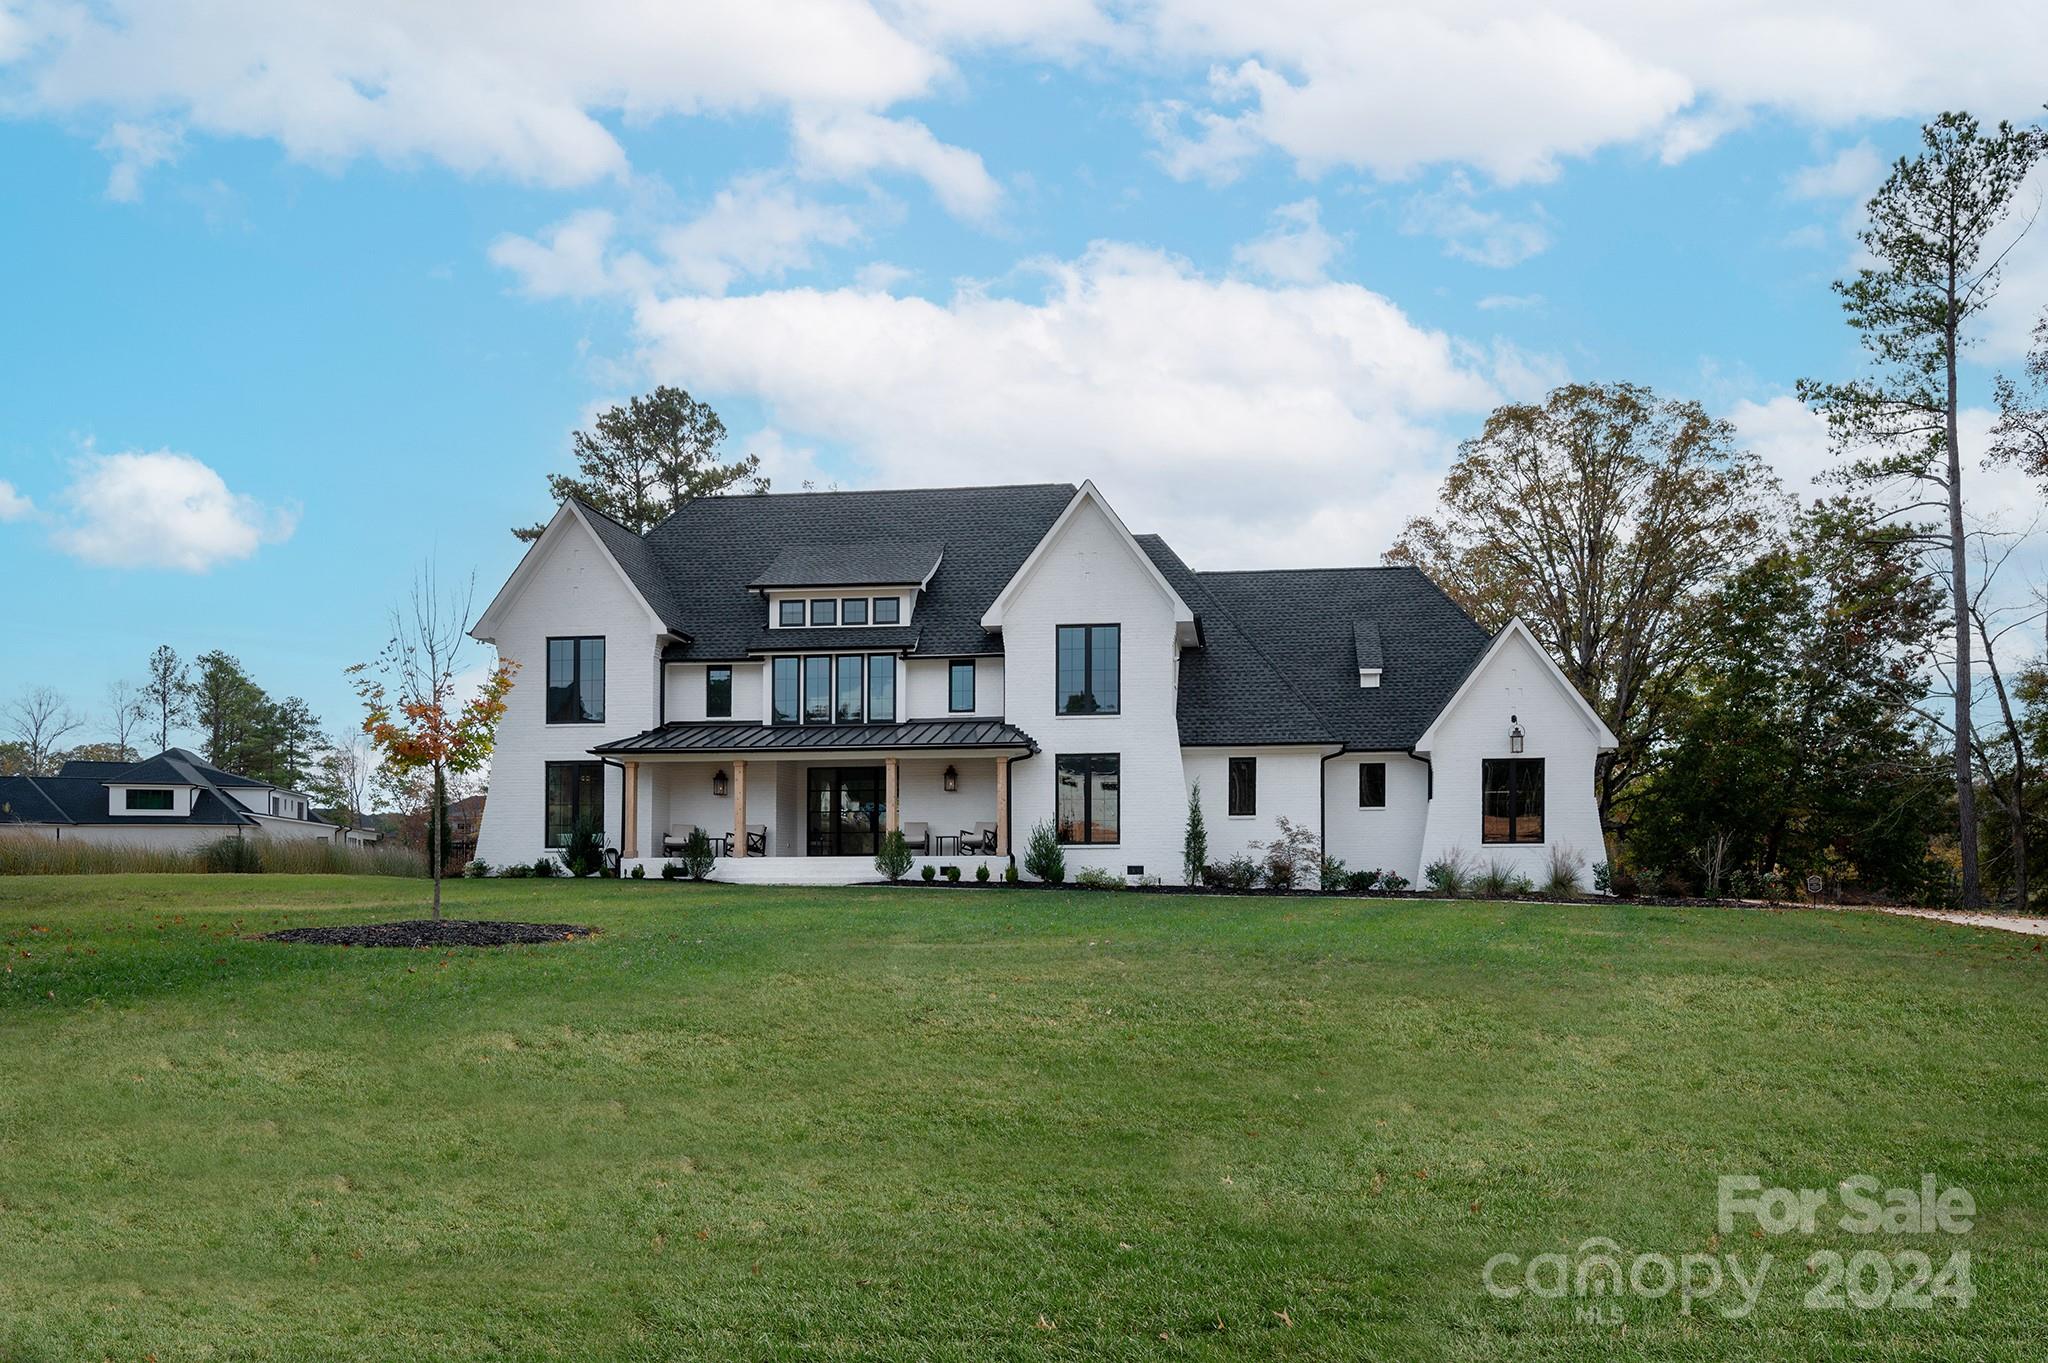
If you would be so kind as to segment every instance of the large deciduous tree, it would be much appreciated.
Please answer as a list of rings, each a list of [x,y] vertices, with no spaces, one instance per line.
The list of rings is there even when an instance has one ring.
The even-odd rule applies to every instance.
[[[1769,471],[1696,402],[1660,399],[1648,387],[1622,383],[1562,386],[1541,402],[1497,408],[1477,436],[1464,443],[1442,489],[1438,512],[1410,521],[1386,561],[1412,563],[1425,571],[1490,630],[1520,615],[1617,736],[1618,750],[1600,764],[1598,796],[1603,823],[1611,828],[1654,762],[1671,683],[1698,650],[1697,603],[1725,574],[1747,561],[1782,510],[1782,497]]]
[[[1858,234],[1872,262],[1835,286],[1872,367],[1868,377],[1846,382],[1801,381],[1799,393],[1826,418],[1838,449],[1852,456],[1841,472],[1852,484],[1875,490],[1906,487],[1906,497],[1880,510],[1898,515],[1939,508],[1946,524],[1930,540],[1949,583],[1949,629],[1954,641],[1952,752],[1961,864],[1961,899],[1967,908],[1982,902],[1972,753],[1973,671],[1963,452],[1959,432],[1961,352],[1969,342],[1971,324],[1992,302],[2011,235],[2008,219],[2022,181],[2045,149],[2041,131],[2002,123],[1987,136],[1967,113],[1945,113],[1923,128],[1921,153],[1898,160],[1868,206],[1869,224]]]
[[[665,386],[601,413],[591,431],[577,431],[572,438],[579,475],[549,474],[549,490],[558,503],[573,497],[583,500],[641,534],[691,499],[733,491],[766,492],[770,481],[760,474],[759,456],[749,455],[727,463],[720,458],[727,431],[715,411],[680,388]],[[535,525],[512,531],[521,540],[536,540],[545,526]]]
[[[54,773],[59,760],[59,743],[64,737],[82,727],[85,721],[71,709],[61,694],[52,688],[43,686],[33,688],[6,706],[4,716],[19,748],[17,761],[24,775],[46,775]]]

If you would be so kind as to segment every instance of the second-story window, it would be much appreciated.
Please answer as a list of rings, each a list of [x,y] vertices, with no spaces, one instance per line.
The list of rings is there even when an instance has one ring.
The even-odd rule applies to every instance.
[[[900,622],[900,598],[892,597],[873,598],[873,622],[878,625],[892,625]]]
[[[866,625],[868,618],[868,600],[864,598],[846,598],[841,601],[841,623],[848,626]]]
[[[834,626],[837,622],[837,599],[815,599],[810,602],[810,624],[815,627],[820,626]]]
[[[894,723],[896,718],[896,658],[891,655],[873,655],[868,658],[868,722],[873,723]]]
[[[864,693],[863,658],[859,655],[844,655],[836,658],[836,688],[834,722],[844,724],[861,722],[863,717]]]
[[[957,659],[950,664],[949,677],[949,711],[956,713],[970,713],[976,708],[975,689],[975,662],[971,659]]]
[[[795,657],[777,657],[772,662],[772,700],[771,723],[779,725],[793,725],[799,723],[801,660]]]
[[[813,656],[804,658],[804,679],[803,722],[808,725],[830,724],[832,717],[832,659],[827,656]]]
[[[784,599],[779,604],[779,626],[784,627],[802,627],[805,622],[805,602],[799,599]]]
[[[1058,625],[1056,645],[1056,711],[1063,715],[1113,714],[1120,712],[1120,627],[1116,625]]]
[[[1256,812],[1256,757],[1230,757],[1228,765],[1228,814],[1234,817],[1253,816]]]
[[[599,636],[548,638],[547,646],[546,722],[552,724],[603,723],[605,707],[605,639]]]
[[[708,718],[730,718],[732,714],[732,669],[728,666],[707,667],[706,680],[706,714]]]

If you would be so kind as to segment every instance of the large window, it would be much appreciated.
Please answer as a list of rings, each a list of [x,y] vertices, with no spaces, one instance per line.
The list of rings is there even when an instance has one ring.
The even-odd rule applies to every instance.
[[[605,665],[605,641],[603,637],[548,638],[547,645],[547,722],[551,724],[584,723],[602,723],[604,719]]]
[[[873,622],[878,625],[893,625],[900,621],[900,599],[896,597],[873,598]]]
[[[732,714],[732,669],[728,666],[714,666],[706,669],[706,714],[708,718],[730,718]]]
[[[873,655],[868,658],[867,701],[868,721],[872,723],[894,723],[896,716],[896,658],[890,655]]]
[[[1382,762],[1364,762],[1359,767],[1359,804],[1361,808],[1383,808],[1386,804],[1386,764]]]
[[[1544,760],[1540,758],[1488,759],[1482,762],[1482,843],[1541,843],[1544,839]]]
[[[1056,656],[1056,708],[1061,715],[1118,714],[1120,707],[1120,627],[1115,625],[1064,625],[1057,627]]]
[[[832,719],[832,658],[824,656],[813,656],[804,658],[803,722],[808,725],[828,725]]]
[[[949,711],[955,713],[970,713],[976,708],[975,687],[975,663],[971,658],[952,661],[949,671]]]
[[[174,806],[174,792],[167,790],[148,790],[130,789],[125,792],[125,808],[132,811],[171,811]]]
[[[1059,841],[1072,844],[1113,844],[1119,841],[1120,817],[1120,754],[1060,754],[1056,759],[1057,800],[1056,821]]]
[[[840,604],[841,624],[848,626],[858,626],[867,624],[868,614],[868,600],[864,598],[844,598]]]
[[[780,725],[793,725],[799,723],[801,659],[793,657],[779,657],[772,661],[772,701],[771,722]]]
[[[1228,813],[1233,817],[1251,816],[1256,813],[1256,759],[1252,757],[1230,757],[1228,764]]]
[[[802,627],[805,622],[805,602],[799,599],[784,599],[779,604],[779,625],[783,627]]]
[[[836,658],[836,692],[833,722],[843,724],[856,724],[863,721],[864,687],[863,658],[858,655],[846,655]]]
[[[558,848],[566,845],[572,832],[582,823],[589,822],[598,828],[602,838],[603,820],[603,765],[598,762],[550,762],[545,765],[545,847]]]
[[[810,625],[815,626],[832,626],[836,624],[836,613],[837,603],[836,599],[815,599],[810,602]]]

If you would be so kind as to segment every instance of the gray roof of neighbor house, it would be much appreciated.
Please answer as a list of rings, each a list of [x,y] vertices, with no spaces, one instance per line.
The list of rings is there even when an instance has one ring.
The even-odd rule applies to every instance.
[[[65,762],[55,777],[0,777],[0,823],[56,823],[142,825],[180,824],[231,825],[256,823],[256,816],[223,792],[230,788],[280,789],[266,782],[223,770],[187,750],[176,747],[134,763],[77,760]],[[111,785],[172,785],[196,787],[190,814],[140,813],[110,814],[107,788]],[[324,822],[309,811],[305,822]]]
[[[879,541],[862,543],[793,545],[782,552],[749,583],[759,589],[922,584],[939,565],[944,551],[942,544],[930,541],[893,542]]]
[[[754,722],[673,722],[631,737],[597,745],[592,752],[628,755],[656,753],[733,753],[810,751],[843,749],[958,748],[1020,748],[1036,751],[1036,744],[1020,729],[1001,720],[975,719],[857,725],[769,726]]]

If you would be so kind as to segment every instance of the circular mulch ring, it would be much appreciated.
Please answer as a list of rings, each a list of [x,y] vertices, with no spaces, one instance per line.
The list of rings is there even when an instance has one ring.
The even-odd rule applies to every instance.
[[[292,928],[264,935],[263,940],[328,946],[411,948],[468,946],[486,947],[547,944],[595,935],[598,930],[589,926],[500,921],[443,919],[439,920],[414,920],[350,926]]]

